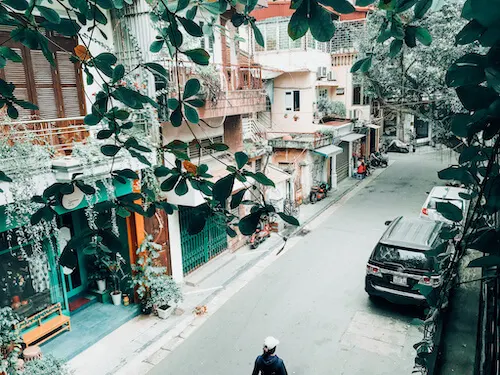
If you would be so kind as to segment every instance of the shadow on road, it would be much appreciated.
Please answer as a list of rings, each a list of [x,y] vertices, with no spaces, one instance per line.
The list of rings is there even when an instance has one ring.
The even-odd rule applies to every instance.
[[[390,316],[394,318],[401,318],[405,320],[410,320],[414,318],[423,319],[425,318],[425,309],[422,307],[413,306],[409,305],[400,305],[392,303],[382,298],[376,297],[371,297],[369,303],[371,312],[382,315]]]

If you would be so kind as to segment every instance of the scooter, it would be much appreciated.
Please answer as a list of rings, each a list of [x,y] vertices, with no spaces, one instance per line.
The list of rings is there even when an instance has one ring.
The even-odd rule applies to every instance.
[[[248,242],[250,246],[251,249],[255,249],[263,242],[268,238],[270,237],[271,233],[270,227],[267,223],[263,225],[262,225],[258,228],[256,230],[250,237]]]
[[[369,162],[370,166],[377,167],[382,167],[384,168],[388,166],[388,157],[383,155],[379,153],[371,153],[370,155]]]
[[[309,198],[310,198],[310,202],[313,204],[320,200],[321,200],[327,197],[327,194],[328,186],[325,182],[320,184],[312,187],[311,190]]]
[[[408,144],[406,144],[401,141],[397,139],[393,139],[389,144],[386,149],[387,152],[410,153],[410,148]]]

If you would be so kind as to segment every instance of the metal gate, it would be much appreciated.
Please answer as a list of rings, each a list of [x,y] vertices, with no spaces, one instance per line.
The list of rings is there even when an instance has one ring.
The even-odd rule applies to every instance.
[[[349,173],[349,143],[347,142],[341,142],[339,146],[343,149],[342,153],[336,155],[336,164],[337,182],[339,182],[343,180],[348,177]]]
[[[193,217],[200,208],[198,207],[187,207],[179,206],[179,214],[181,238],[181,244],[183,268],[184,275],[204,264],[227,248],[227,236],[224,224],[217,222],[214,216],[209,217],[206,222],[204,229],[199,233],[195,235],[188,234],[188,228]]]

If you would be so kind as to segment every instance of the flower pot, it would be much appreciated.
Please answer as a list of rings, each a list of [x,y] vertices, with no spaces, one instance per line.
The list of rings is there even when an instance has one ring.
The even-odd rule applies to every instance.
[[[111,296],[113,304],[116,306],[121,305],[122,295],[121,291],[113,291],[115,292],[111,292]]]
[[[104,279],[102,280],[97,280],[97,285],[98,291],[102,293],[103,292],[106,290],[106,280]]]
[[[160,306],[156,308],[158,315],[158,317],[162,319],[167,319],[171,314],[173,306],[165,305],[164,306]]]

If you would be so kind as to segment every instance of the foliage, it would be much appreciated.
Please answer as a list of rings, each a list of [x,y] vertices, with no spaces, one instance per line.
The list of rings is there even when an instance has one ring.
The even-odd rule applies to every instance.
[[[0,373],[4,373],[8,374],[15,373],[17,363],[21,350],[21,340],[18,332],[14,327],[20,320],[10,307],[0,308]]]
[[[122,264],[125,264],[125,260],[120,253],[115,253],[113,258],[109,256],[104,256],[100,259],[106,267],[109,273],[113,287],[113,292],[117,292],[121,291],[121,282],[128,277],[124,272],[122,268]]]
[[[105,280],[109,277],[109,272],[108,268],[104,263],[101,258],[96,257],[92,259],[92,263],[89,264],[88,279],[91,281]]]
[[[223,97],[224,93],[221,83],[221,77],[219,73],[214,65],[210,65],[206,67],[199,67],[197,70],[197,74],[201,81],[202,89],[200,90],[200,94],[206,102],[210,103],[211,106],[216,107],[219,100]]]
[[[29,361],[24,364],[25,369],[23,373],[25,375],[67,375],[72,374],[64,363],[53,356],[49,354],[42,357],[43,358]]]
[[[161,245],[152,242],[152,237],[148,236],[139,247],[136,252],[138,259],[136,263],[132,268],[133,272],[131,283],[132,287],[136,288],[136,291],[141,301],[147,308],[154,307],[162,307],[169,304],[182,301],[183,297],[180,288],[172,278],[167,273],[166,267],[158,266],[159,253],[162,249]]]
[[[406,34],[404,44],[402,39],[385,40],[378,34],[386,21],[383,11],[376,11],[368,16],[366,33],[357,34],[358,49],[363,54],[371,53],[371,68],[363,74],[355,74],[355,80],[365,86],[365,94],[377,99],[383,109],[406,112],[430,123],[433,129],[433,134],[437,141],[445,141],[450,137],[451,117],[454,113],[461,111],[461,105],[453,89],[447,87],[445,78],[447,68],[464,53],[478,50],[477,45],[456,46],[454,39],[450,37],[467,22],[460,18],[462,5],[459,1],[447,0],[439,11],[431,11],[422,19],[412,17],[413,12],[404,13],[403,23],[414,26],[426,28],[432,36],[432,49],[421,43],[415,43],[416,36]],[[384,42],[376,43],[377,39]]]
[[[346,114],[346,109],[344,103],[339,101],[333,101],[327,98],[320,98],[317,102],[317,110],[324,116],[334,116],[338,117],[345,118]]]

